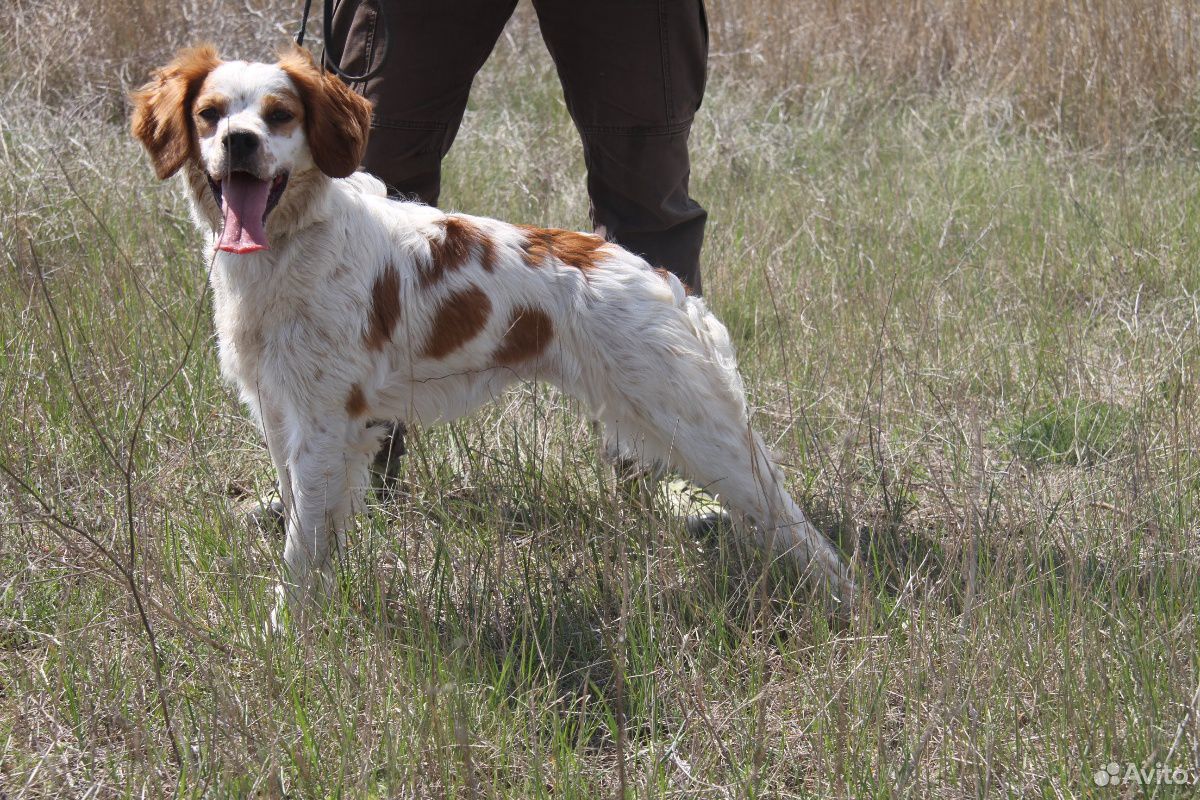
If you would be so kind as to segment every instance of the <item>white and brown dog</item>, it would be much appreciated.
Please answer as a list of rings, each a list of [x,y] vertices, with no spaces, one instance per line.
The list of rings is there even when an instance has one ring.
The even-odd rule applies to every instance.
[[[160,180],[183,170],[196,223],[210,236],[212,285],[221,365],[262,427],[287,511],[283,592],[295,611],[328,589],[333,552],[368,483],[368,466],[381,434],[367,420],[394,419],[427,423],[458,418],[495,398],[516,380],[547,380],[584,402],[602,423],[609,452],[648,463],[669,465],[720,495],[770,554],[790,557],[843,602],[852,598],[854,585],[839,555],[794,502],[760,438],[750,429],[743,389],[726,329],[675,277],[596,235],[516,225],[386,198],[381,182],[356,170],[368,135],[372,107],[296,47],[272,64],[221,60],[212,47],[184,50],[133,96],[132,131],[147,149]]]

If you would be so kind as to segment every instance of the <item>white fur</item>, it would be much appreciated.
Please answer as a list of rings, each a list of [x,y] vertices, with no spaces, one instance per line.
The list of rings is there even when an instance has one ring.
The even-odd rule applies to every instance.
[[[288,171],[291,182],[266,223],[271,249],[246,255],[213,250],[212,283],[221,366],[262,426],[288,511],[284,565],[288,599],[301,607],[328,584],[333,552],[368,483],[367,467],[379,437],[363,420],[396,419],[424,424],[461,417],[500,395],[515,380],[547,380],[583,401],[604,425],[608,449],[643,462],[668,464],[715,493],[747,522],[768,552],[789,556],[846,601],[854,589],[842,560],[787,493],[780,472],[751,426],[728,332],[699,298],[687,296],[678,279],[655,271],[640,258],[610,243],[601,247],[594,269],[583,271],[556,261],[534,269],[522,260],[525,231],[497,220],[463,216],[495,243],[496,267],[488,272],[474,259],[429,288],[419,285],[419,266],[430,258],[430,241],[443,235],[440,209],[386,199],[381,183],[363,173],[335,181],[317,171],[301,130],[288,139],[273,135],[257,114],[262,95],[288,85],[290,79],[276,66],[236,62],[222,65],[207,80],[233,100],[221,127],[259,132],[271,174]],[[420,355],[440,300],[456,289],[479,287],[493,306],[483,331],[439,360]],[[513,367],[495,365],[491,359],[509,327],[509,311],[520,305],[543,310],[553,323],[553,342],[540,357]],[[200,141],[200,159],[184,166],[196,220],[216,244],[222,219],[204,174],[222,174],[219,136]],[[390,264],[399,274],[400,315],[390,342],[378,351],[365,346],[373,281]],[[347,392],[356,385],[362,388],[368,412],[352,420],[346,408]]]

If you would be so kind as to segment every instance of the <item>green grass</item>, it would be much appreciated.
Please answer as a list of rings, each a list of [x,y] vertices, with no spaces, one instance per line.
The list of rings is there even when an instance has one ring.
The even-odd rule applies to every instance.
[[[270,489],[270,465],[253,427],[217,373],[201,251],[175,186],[160,186],[120,122],[61,112],[26,95],[0,106],[0,467],[0,533],[0,794],[22,796],[603,797],[636,797],[1139,796],[1095,787],[1091,775],[1108,761],[1199,767],[1200,433],[1198,426],[1200,199],[1192,153],[1133,149],[1101,155],[1071,150],[964,111],[951,93],[888,101],[880,89],[842,82],[800,104],[779,103],[718,72],[695,130],[693,192],[711,211],[705,261],[707,298],[735,337],[759,427],[776,448],[794,492],[822,527],[857,555],[868,599],[845,627],[832,626],[804,593],[730,546],[687,538],[675,521],[629,504],[600,460],[575,403],[546,388],[523,387],[478,417],[414,436],[403,502],[376,504],[352,534],[342,593],[325,626],[298,636],[262,637],[282,541],[241,524],[235,496]],[[587,226],[582,162],[547,60],[537,44],[517,37],[480,76],[461,138],[446,165],[445,206],[569,229]],[[80,531],[129,561],[130,525],[138,554],[134,574],[157,640],[162,687],[129,589]],[[184,760],[178,767],[160,701],[165,701]],[[1190,790],[1160,786],[1157,797],[1189,796]]]
[[[1091,464],[1112,457],[1119,446],[1121,438],[1131,427],[1129,416],[1121,407],[1104,403],[1086,403],[1076,398],[1036,409],[1010,425],[1011,446],[1015,453],[1024,459],[1036,462],[1056,462],[1072,465]]]

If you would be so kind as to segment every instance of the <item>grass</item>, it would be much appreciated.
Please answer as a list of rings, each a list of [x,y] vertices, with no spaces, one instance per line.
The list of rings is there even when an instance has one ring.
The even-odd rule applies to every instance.
[[[1200,286],[1193,98],[1145,128],[1105,145],[993,110],[1014,100],[968,72],[918,87],[850,58],[790,79],[751,57],[776,36],[743,6],[713,3],[713,80],[694,134],[694,193],[711,211],[704,263],[709,300],[735,337],[759,427],[775,446],[801,504],[858,559],[870,599],[844,628],[833,627],[804,594],[722,543],[688,539],[675,521],[627,502],[600,461],[576,404],[546,388],[524,386],[478,417],[414,436],[403,502],[376,503],[353,534],[340,601],[324,628],[293,637],[262,638],[281,541],[244,525],[233,509],[240,497],[270,488],[269,459],[216,365],[202,259],[179,192],[156,182],[119,116],[119,76],[165,53],[121,54],[140,44],[102,38],[107,72],[91,105],[35,62],[0,58],[0,459],[0,795],[15,797],[235,796],[292,797],[962,797],[1191,796],[1186,786],[1097,788],[1091,776],[1109,762],[1200,768],[1200,452]],[[469,212],[577,229],[587,224],[581,155],[525,7],[477,85],[460,140],[447,163],[443,204]],[[10,54],[48,35],[50,12],[17,2],[23,26]],[[270,20],[240,13],[221,18],[234,42],[273,29]],[[1115,30],[1126,12],[1099,4]],[[1094,115],[1101,99],[1077,95]]]
[[[1077,399],[1039,408],[1018,421],[1011,427],[1012,448],[1020,457],[1037,462],[1058,462],[1072,465],[1091,464],[1110,458],[1118,446],[1122,436],[1130,427],[1128,413],[1120,407],[1102,403],[1086,403]]]

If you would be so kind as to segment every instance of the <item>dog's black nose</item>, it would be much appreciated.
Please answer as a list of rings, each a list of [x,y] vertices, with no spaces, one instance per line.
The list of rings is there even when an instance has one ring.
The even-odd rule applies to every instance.
[[[242,131],[228,132],[223,140],[223,145],[232,160],[236,163],[253,155],[259,147],[259,137],[253,133]]]

